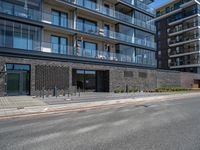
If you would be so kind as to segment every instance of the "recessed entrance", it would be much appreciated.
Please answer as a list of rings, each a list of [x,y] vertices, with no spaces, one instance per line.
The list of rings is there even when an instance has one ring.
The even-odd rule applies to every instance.
[[[103,71],[89,70],[85,70],[73,69],[73,78],[72,76],[73,84],[75,87],[76,85],[78,90],[79,89],[84,92],[109,92],[109,71]]]
[[[7,87],[6,89],[7,95],[13,96],[16,95],[29,95],[30,93],[30,67],[29,65],[11,64],[6,64],[7,75],[6,77]]]

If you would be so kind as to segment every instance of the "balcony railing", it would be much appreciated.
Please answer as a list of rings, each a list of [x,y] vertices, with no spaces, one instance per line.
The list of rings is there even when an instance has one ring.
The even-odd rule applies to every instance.
[[[172,31],[171,29],[169,33],[170,34],[182,31],[195,27],[197,27],[199,23],[197,22],[192,22],[194,23],[190,23],[182,26],[183,27],[175,28],[173,27]]]
[[[174,50],[169,53],[170,56],[182,54],[192,53],[195,52],[199,52],[199,47],[197,46],[198,47],[184,48],[180,48],[179,51]]]
[[[200,64],[200,60],[198,59],[193,59],[191,60],[185,60],[178,62],[172,62],[170,63],[170,67],[177,67],[175,66],[179,67],[177,66],[190,65],[199,65]]]
[[[155,46],[156,46],[154,42],[148,41],[148,40],[144,38],[145,39],[136,38],[138,37],[129,36],[125,34],[117,32],[111,31],[110,30],[108,31],[102,30],[102,28],[97,28],[99,27],[92,26],[89,24],[78,22],[77,21],[78,27],[77,25],[77,30],[87,33],[98,35],[108,38],[118,40],[125,42],[132,43],[134,44],[146,46],[146,47],[155,48]],[[81,27],[81,28],[79,27],[80,25]]]
[[[183,19],[188,18],[186,17],[192,16],[198,13],[196,12],[200,10],[194,9],[196,10],[192,10],[187,12],[182,13],[182,16],[178,17],[171,18],[169,21],[169,23],[175,22],[180,20]]]
[[[149,6],[145,4],[145,3],[138,0],[135,0],[135,3],[134,0],[121,0],[121,1],[126,3],[129,4],[130,4],[139,8],[142,9],[142,10],[152,14],[153,15],[157,14],[156,13],[154,9],[149,7]]]
[[[92,49],[84,49],[76,47],[71,47],[66,45],[56,44],[48,42],[36,42],[28,40],[26,41],[28,42],[24,44],[22,43],[19,45],[8,44],[4,43],[0,43],[0,48],[14,48],[26,50],[31,51],[40,51],[46,53],[59,54],[65,56],[72,56],[76,57],[87,58],[95,60],[102,60],[114,62],[118,62],[127,63],[135,65],[141,65],[151,67],[156,67],[155,51],[150,53],[149,50],[147,53],[138,55],[137,56],[133,55],[128,55],[117,53],[113,53],[105,51],[96,50]],[[28,45],[26,46],[28,47],[24,47],[24,45]],[[29,45],[26,44],[28,44],[29,41]]]
[[[200,34],[196,34],[192,35],[185,35],[184,38],[181,39],[177,41],[178,40],[172,40],[168,43],[170,44],[168,45],[175,44],[188,41],[191,40],[197,39],[199,35]]]
[[[182,3],[180,5],[172,7],[168,9],[156,14],[157,17],[160,17],[161,16],[169,13],[179,9],[181,5],[187,3],[191,1],[194,1],[192,0],[182,0]]]
[[[102,36],[100,37],[108,38],[124,42],[129,42],[127,43],[135,44],[151,48],[155,49],[156,47],[156,46],[155,42],[147,40],[148,39],[141,39],[136,37],[132,37],[125,34],[119,33],[120,32],[109,31],[109,35],[103,33],[106,31],[100,32],[104,29],[101,28],[95,27],[89,27],[92,25],[84,24],[84,26],[89,26],[85,28],[80,30],[80,28],[76,27],[73,26],[74,20],[67,19],[65,24],[58,24],[57,22],[53,22],[54,19],[52,19],[59,16],[54,16],[54,15],[49,13],[37,11],[37,10],[29,10],[24,11],[22,6],[21,11],[19,10],[21,9],[14,9],[10,10],[10,8],[3,7],[0,7],[0,12],[3,13],[29,19],[43,22],[44,23],[50,24],[65,28],[74,30],[80,32],[80,31],[88,34]],[[79,22],[75,22],[76,24]],[[15,7],[13,8],[16,8],[16,4]],[[66,19],[65,17],[64,19]],[[20,11],[17,11],[18,10]],[[94,29],[95,28],[97,29]]]
[[[156,31],[156,29],[155,25],[153,21],[146,22],[135,18],[131,16],[125,14],[106,7],[102,5],[98,4],[94,2],[85,1],[85,4],[82,0],[78,1],[80,0],[57,0],[60,1],[69,3],[88,9],[99,13],[116,19],[121,21],[136,25],[137,26],[147,29],[154,32]]]

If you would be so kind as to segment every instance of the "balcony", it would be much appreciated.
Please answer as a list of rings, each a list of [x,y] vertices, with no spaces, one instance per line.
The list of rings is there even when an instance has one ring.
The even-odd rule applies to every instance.
[[[182,15],[178,17],[171,18],[169,21],[168,25],[170,25],[170,26],[181,22],[185,20],[187,20],[196,16],[197,16],[198,12],[197,13],[197,9],[194,10],[182,13]]]
[[[156,15],[156,13],[154,9],[149,7],[149,6],[142,2],[138,0],[136,0],[134,3],[134,0],[119,0],[130,5],[132,5],[142,10],[147,12],[148,13],[149,13],[154,16]]]
[[[104,15],[108,16],[121,21],[124,22],[135,25],[139,27],[141,27],[155,33],[156,32],[156,28],[154,22],[152,21],[147,22],[137,19],[133,17],[112,9],[106,7],[102,5],[95,3],[96,2],[87,1],[87,3],[85,3],[81,0],[80,1],[78,0],[57,0],[65,3],[69,3],[80,7],[86,9],[88,9],[101,14]]]
[[[177,57],[189,55],[193,54],[200,53],[198,45],[197,47],[185,48],[180,48],[179,51],[174,50],[169,53],[169,56],[172,57]]]
[[[66,19],[68,18],[63,18],[64,21],[66,21],[66,23],[60,24],[54,23],[53,21],[57,16],[45,12],[41,12],[36,10],[29,9],[25,11],[24,11],[23,7],[20,9],[19,9],[21,6],[14,5],[14,9],[11,10],[9,6],[9,8],[4,7],[0,7],[0,13],[2,13],[10,15],[28,19],[41,22],[47,24],[49,24],[63,28],[69,29],[71,32],[75,32],[80,33],[80,32],[91,35],[95,35],[100,37],[102,38],[106,38],[120,42],[127,42],[125,43],[140,45],[140,46],[149,48],[154,49],[156,48],[156,46],[155,42],[147,40],[148,39],[140,39],[136,37],[132,37],[121,33],[112,31],[108,31],[108,33],[104,33],[106,32],[101,28],[92,26],[88,24],[83,25],[86,27],[82,28],[75,27],[70,24],[74,24],[72,23],[80,24],[79,22],[72,20]]]
[[[181,39],[177,41],[178,40],[172,40],[169,42],[169,46],[175,46],[179,45],[184,44],[198,40],[199,40],[199,35],[197,34],[193,34],[195,35],[186,35],[182,36],[185,37]]]
[[[177,12],[181,10],[183,5],[187,4],[187,3],[199,1],[200,0],[183,0],[180,5],[174,6],[168,9],[163,11],[156,14],[157,17],[160,18],[164,16],[165,17]]]
[[[120,63],[124,64],[125,63],[131,65],[136,65],[150,67],[156,67],[156,65],[155,52],[147,51],[143,54],[132,55],[128,55],[117,53],[113,53],[105,51],[90,49],[84,49],[76,47],[71,47],[66,45],[56,44],[48,42],[37,42],[29,40],[28,41],[27,39],[25,44],[18,44],[14,42],[13,44],[0,43],[0,51],[3,52],[2,48],[6,48],[4,52],[9,52],[7,48],[13,49],[14,53],[18,50],[21,50],[25,51],[21,53],[23,53],[27,52],[30,55],[35,52],[39,56],[43,56],[40,54],[46,54],[50,57],[57,57],[60,59],[71,59],[93,61],[97,61],[111,63]],[[4,37],[7,39],[12,39],[12,37]],[[20,40],[22,40],[25,42],[24,38]],[[50,55],[47,54],[52,54]]]
[[[196,27],[198,27],[198,24],[200,23],[196,22],[192,22],[194,23],[189,23],[182,26],[183,27],[175,28],[173,26],[173,29],[169,31],[169,36],[171,36],[185,32],[193,29]]]
[[[197,57],[196,59],[190,60],[186,60],[178,62],[172,62],[170,63],[170,67],[171,69],[175,68],[179,68],[192,67],[200,66],[200,61]]]

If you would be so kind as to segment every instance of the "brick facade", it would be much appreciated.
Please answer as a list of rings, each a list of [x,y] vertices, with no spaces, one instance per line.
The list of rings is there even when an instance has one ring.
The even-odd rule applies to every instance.
[[[65,62],[51,61],[35,59],[29,59],[9,57],[4,57],[0,56],[0,68],[2,71],[4,64],[8,63],[12,63],[27,64],[31,65],[31,85],[30,87],[31,95],[35,95],[37,90],[38,82],[45,82],[41,80],[44,79],[49,82],[52,82],[53,78],[58,78],[54,80],[54,82],[59,81],[59,82],[55,84],[62,86],[59,88],[64,88],[68,87],[68,88],[72,89],[72,69],[100,70],[105,71],[105,70],[109,71],[109,89],[111,93],[116,89],[125,89],[126,85],[127,85],[131,88],[143,90],[147,90],[154,89],[157,87],[172,86],[177,86],[177,87],[181,86],[191,88],[194,81],[196,79],[200,80],[200,75],[196,74],[185,74],[178,72],[172,71],[168,71],[152,69],[141,69],[135,68],[119,67],[104,65],[97,65],[87,64],[75,63]],[[0,85],[0,96],[4,95],[5,89],[5,75],[1,72]],[[44,74],[40,77],[37,73],[37,68],[40,66],[43,71],[39,72]],[[52,77],[46,77],[50,75]],[[48,87],[51,88],[53,87]]]

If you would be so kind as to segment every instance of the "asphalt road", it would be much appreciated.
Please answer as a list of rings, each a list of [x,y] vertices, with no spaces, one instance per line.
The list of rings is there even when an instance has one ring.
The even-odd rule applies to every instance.
[[[200,150],[200,97],[185,99],[157,103],[141,106],[131,106],[118,108],[114,108],[98,110],[82,111],[74,113],[69,113],[53,115],[32,117],[0,121],[0,150]]]

